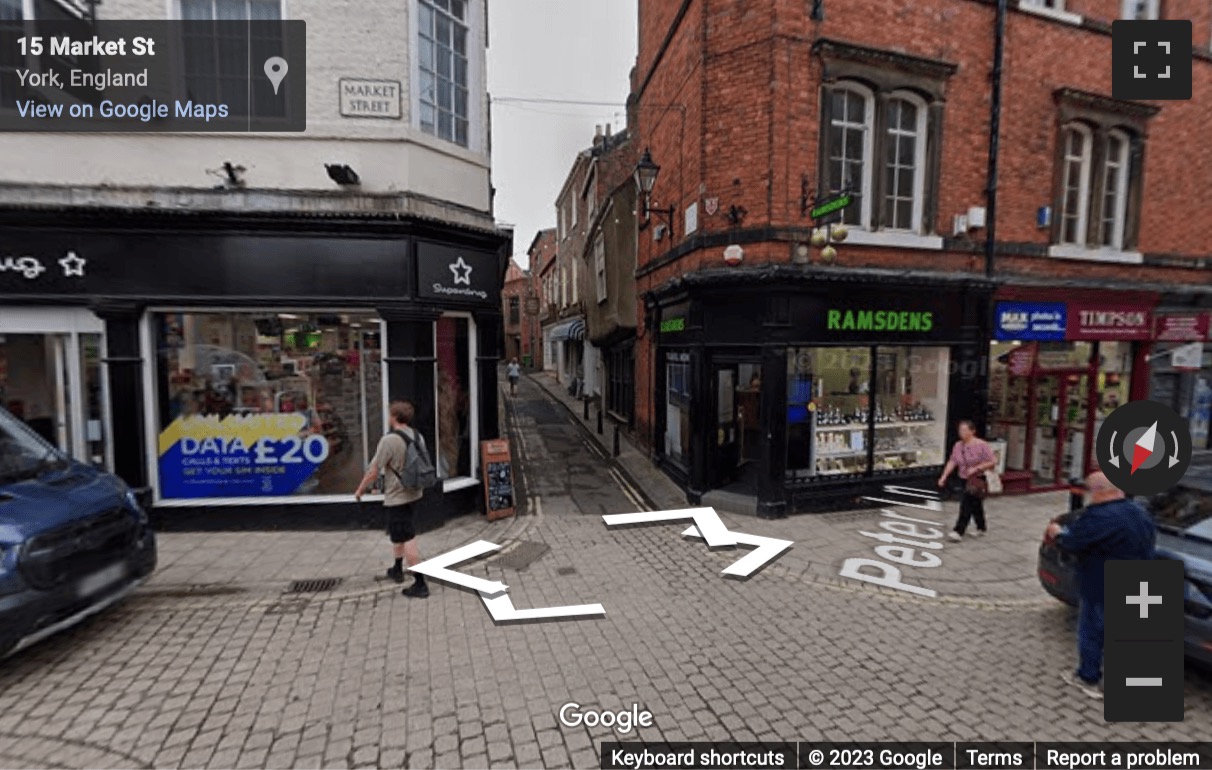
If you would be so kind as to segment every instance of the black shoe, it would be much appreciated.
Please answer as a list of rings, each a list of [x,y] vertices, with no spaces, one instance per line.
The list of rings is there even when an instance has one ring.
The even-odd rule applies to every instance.
[[[429,593],[427,585],[423,583],[414,583],[414,584],[403,590],[401,595],[412,598],[425,598],[429,596]]]
[[[397,583],[403,583],[405,578],[404,569],[393,566],[386,571],[387,577]]]

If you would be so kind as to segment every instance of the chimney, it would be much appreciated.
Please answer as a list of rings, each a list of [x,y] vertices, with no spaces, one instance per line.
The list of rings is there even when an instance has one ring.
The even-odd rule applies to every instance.
[[[600,123],[595,126],[595,134],[593,142],[593,146],[597,147],[601,145],[604,138],[603,127]]]
[[[612,135],[612,131],[611,124],[607,123],[604,130],[604,141],[608,142]]]

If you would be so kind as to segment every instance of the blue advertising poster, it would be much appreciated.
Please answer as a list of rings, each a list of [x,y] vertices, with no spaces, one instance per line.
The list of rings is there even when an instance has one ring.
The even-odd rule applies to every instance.
[[[329,445],[324,435],[307,433],[307,418],[302,413],[245,415],[177,417],[159,437],[159,472],[162,495],[166,498],[192,498],[287,495],[297,492],[329,456]]]
[[[1051,302],[998,302],[995,309],[994,335],[997,340],[1062,340],[1066,339],[1067,321],[1067,309],[1065,303]]]

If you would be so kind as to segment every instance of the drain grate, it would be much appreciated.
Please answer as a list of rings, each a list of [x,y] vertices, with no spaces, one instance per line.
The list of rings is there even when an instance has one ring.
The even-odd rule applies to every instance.
[[[578,574],[577,568],[570,566],[566,566],[564,567],[560,567],[556,569],[556,574],[562,576],[566,576]]]
[[[335,577],[337,578],[325,578],[301,580],[296,580],[291,583],[289,587],[284,593],[289,594],[294,594],[317,593],[331,591],[343,582],[343,578]]]
[[[497,559],[495,563],[501,567],[516,570],[523,570],[548,553],[551,549],[546,543],[533,541],[520,541],[514,549]]]

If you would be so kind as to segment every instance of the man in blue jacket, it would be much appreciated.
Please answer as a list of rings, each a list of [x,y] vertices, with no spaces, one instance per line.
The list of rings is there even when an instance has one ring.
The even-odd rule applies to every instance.
[[[1104,631],[1104,563],[1109,560],[1149,560],[1154,558],[1156,528],[1150,516],[1140,505],[1126,498],[1125,493],[1113,485],[1103,473],[1097,472],[1087,477],[1088,505],[1067,528],[1054,523],[1049,526],[1048,534],[1055,539],[1060,547],[1078,558],[1079,609],[1078,632],[1079,668],[1075,671],[1066,671],[1063,679],[1083,690],[1090,697],[1099,699],[1103,697],[1099,684],[1102,677],[1102,666]]]

